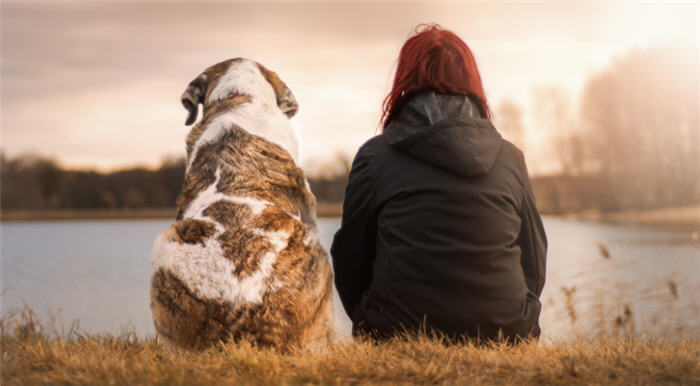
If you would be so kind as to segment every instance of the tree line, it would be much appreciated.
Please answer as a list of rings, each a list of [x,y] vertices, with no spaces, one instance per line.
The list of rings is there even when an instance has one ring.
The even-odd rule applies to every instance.
[[[25,156],[9,159],[2,155],[0,201],[3,210],[104,209],[167,208],[174,207],[176,199],[182,188],[184,176],[184,161],[180,159],[166,161],[156,170],[139,167],[106,173],[89,170],[74,170],[64,169],[51,159],[34,156]]]
[[[168,160],[156,169],[134,168],[105,173],[94,171],[65,169],[50,159],[28,156],[8,159],[1,155],[1,182],[0,201],[2,210],[69,210],[174,208],[183,183],[185,166],[184,159]],[[580,175],[564,174],[531,177],[539,209],[546,214],[559,214],[590,210],[611,211],[625,209],[649,209],[658,207],[700,203],[700,195],[697,190],[684,190],[688,194],[683,195],[682,185],[668,188],[673,192],[657,196],[651,191],[630,189],[628,179],[613,180],[609,174],[593,173]],[[343,172],[308,178],[311,189],[319,202],[339,204],[343,201],[348,169]],[[664,197],[664,200],[652,201],[648,197]]]
[[[156,169],[138,167],[110,172],[100,172],[92,170],[75,170],[65,169],[51,159],[30,155],[8,158],[0,153],[0,202],[2,210],[132,209],[147,208],[174,208],[184,180],[185,164],[184,158],[166,160]],[[312,190],[320,201],[335,203],[343,201],[347,173],[338,175],[327,175],[308,179]]]

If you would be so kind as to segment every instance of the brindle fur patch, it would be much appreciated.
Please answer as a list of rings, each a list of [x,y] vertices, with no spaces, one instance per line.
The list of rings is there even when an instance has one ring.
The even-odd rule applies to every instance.
[[[247,205],[240,204],[224,201],[217,201],[203,211],[203,215],[213,218],[227,230],[217,237],[224,251],[224,256],[233,262],[236,268],[235,274],[238,278],[242,278],[256,271],[264,254],[272,248],[268,240],[249,225],[253,214]]]
[[[224,251],[224,256],[233,262],[235,266],[235,273],[237,277],[242,278],[254,272],[258,269],[260,262],[265,254],[272,250],[272,246],[266,237],[255,232],[251,229],[233,229],[227,230],[217,237]]]
[[[247,205],[224,201],[218,201],[213,203],[202,212],[203,215],[213,219],[227,229],[238,229],[246,227],[252,216],[252,213],[250,209]]]
[[[266,295],[263,304],[233,303],[199,299],[191,293],[183,282],[166,270],[160,269],[152,276],[151,291],[151,306],[154,316],[155,326],[160,337],[189,349],[201,350],[218,340],[226,340],[230,338],[234,341],[251,340],[259,344],[286,350],[302,345],[307,342],[324,340],[328,338],[329,329],[321,323],[328,323],[330,307],[330,286],[325,297],[321,295],[315,302],[309,302],[310,296],[299,298],[300,293],[296,290],[284,290]]]
[[[178,236],[181,243],[196,244],[204,244],[205,240],[213,235],[217,231],[213,223],[200,220],[187,218],[177,221],[173,226]]]
[[[248,95],[238,95],[233,98],[226,99],[206,105],[203,112],[204,118],[191,129],[186,139],[186,147],[188,158],[190,156],[195,144],[202,134],[212,121],[221,115],[243,104],[251,102],[252,98]]]
[[[286,248],[280,253],[273,268],[273,276],[284,278],[286,284],[282,290],[270,293],[268,301],[272,304],[287,304],[287,308],[283,308],[280,312],[288,312],[280,315],[291,319],[295,328],[298,332],[296,338],[302,342],[321,341],[330,338],[332,331],[330,327],[332,320],[332,273],[326,259],[326,254],[318,242],[313,242],[309,245],[304,244],[303,240],[307,237],[308,227],[298,222]]]
[[[255,228],[268,232],[277,232],[279,231],[290,232],[294,227],[296,220],[286,212],[279,208],[274,206],[268,206],[264,211],[254,218],[251,225]]]
[[[151,285],[151,306],[154,316],[155,327],[159,334],[172,341],[191,349],[202,349],[214,341],[226,338],[228,334],[238,326],[247,324],[262,307],[258,305],[243,303],[237,305],[208,299],[204,301],[194,296],[183,282],[174,275],[164,269],[160,269],[153,275]]]
[[[216,118],[223,114],[233,110],[237,107],[245,103],[249,103],[252,101],[252,97],[248,95],[242,94],[238,94],[231,98],[226,99],[207,105],[204,111],[204,117],[203,122],[209,123]]]
[[[203,190],[209,187],[214,181],[214,175],[218,166],[221,176],[216,190],[233,196],[252,197],[266,201],[292,215],[300,217],[303,222],[315,225],[315,213],[316,201],[312,194],[307,190],[303,171],[297,167],[292,158],[286,150],[260,137],[253,135],[238,127],[234,127],[218,141],[201,147],[189,173],[186,177],[183,191],[177,204],[184,208]]]
[[[226,161],[222,170],[221,179],[217,187],[219,191],[242,196],[253,196],[269,202],[274,206],[290,214],[301,217],[302,221],[312,224],[315,223],[315,199],[306,188],[303,171],[297,167],[289,153],[282,148],[269,142],[262,138],[251,134],[240,128],[236,128],[223,137],[219,155]]]
[[[298,110],[298,104],[290,89],[288,87],[279,77],[276,73],[266,68],[266,67],[258,63],[258,66],[263,76],[271,85],[274,91],[279,108],[283,112],[289,117],[294,116]]]

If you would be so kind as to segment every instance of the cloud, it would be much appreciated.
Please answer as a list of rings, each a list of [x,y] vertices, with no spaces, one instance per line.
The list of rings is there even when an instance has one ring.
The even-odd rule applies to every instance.
[[[148,95],[154,90],[175,90],[174,84],[143,83],[139,85],[128,84],[121,87],[112,87],[106,90],[47,97],[36,103],[19,105],[11,114],[3,114],[2,127],[10,127],[14,130],[3,130],[3,145],[12,150],[9,155],[41,148],[41,153],[57,158],[67,165],[92,165],[104,169],[139,163],[144,163],[154,166],[167,154],[184,152],[183,140],[187,129],[182,125],[184,113],[177,100],[156,94]]]
[[[575,95],[589,74],[641,41],[656,41],[685,31],[684,27],[665,29],[641,28],[652,24],[697,26],[696,6],[574,4],[376,3],[268,2],[92,2],[3,2],[2,21],[2,148],[10,155],[28,151],[50,154],[73,166],[96,165],[107,168],[140,162],[154,164],[168,154],[181,154],[183,138],[188,129],[182,125],[183,115],[178,98],[187,83],[210,64],[235,56],[252,57],[280,74],[300,100],[301,109],[295,121],[302,137],[306,159],[333,156],[338,149],[350,153],[375,133],[382,99],[389,89],[391,72],[401,45],[417,23],[436,21],[460,34],[475,52],[492,105],[508,97],[527,109],[533,86],[559,84]],[[630,23],[630,33],[621,27]]]

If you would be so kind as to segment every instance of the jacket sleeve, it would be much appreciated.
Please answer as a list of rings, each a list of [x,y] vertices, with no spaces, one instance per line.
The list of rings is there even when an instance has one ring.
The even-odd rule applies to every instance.
[[[521,249],[521,263],[528,289],[539,297],[541,295],[545,280],[546,270],[546,263],[547,241],[545,232],[542,221],[536,206],[534,195],[526,170],[523,178],[524,196],[520,212],[521,222],[521,228],[517,243]]]
[[[372,280],[372,264],[375,258],[376,238],[376,224],[377,218],[374,206],[375,193],[371,175],[369,161],[360,149],[352,165],[345,193],[341,226],[334,237],[331,249],[336,288],[346,313],[352,318],[355,306],[360,303],[363,295],[369,288]]]

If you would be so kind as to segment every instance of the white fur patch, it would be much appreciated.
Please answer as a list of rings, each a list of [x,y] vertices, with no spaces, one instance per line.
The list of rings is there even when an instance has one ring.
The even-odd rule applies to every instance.
[[[217,190],[217,186],[220,180],[220,175],[221,171],[218,167],[215,173],[215,179],[214,183],[204,190],[198,193],[197,197],[188,205],[182,217],[207,221],[213,223],[219,233],[225,232],[223,227],[217,222],[213,218],[203,215],[203,211],[207,209],[212,204],[218,201],[225,201],[248,206],[251,211],[253,216],[260,214],[270,203],[253,197],[239,196],[230,196]]]
[[[295,131],[288,118],[278,107],[274,91],[270,83],[266,80],[255,62],[245,59],[231,64],[225,75],[220,78],[216,86],[208,96],[206,103],[212,103],[225,99],[233,92],[251,96],[252,102],[242,104],[233,110],[219,116],[210,122],[194,145],[188,164],[188,170],[196,158],[199,148],[204,145],[215,141],[236,125],[251,134],[262,137],[288,151],[296,163],[298,163],[298,140]]]
[[[276,105],[276,96],[273,87],[265,78],[259,68],[257,63],[248,59],[241,60],[232,62],[224,75],[218,81],[214,89],[208,95],[205,102],[208,104],[217,102],[227,98],[233,92],[248,95],[261,103],[266,104]]]
[[[152,269],[155,274],[162,267],[182,280],[193,293],[200,298],[221,300],[239,303],[244,301],[250,303],[261,303],[264,293],[279,289],[281,285],[279,281],[270,279],[272,268],[279,252],[287,246],[290,233],[282,231],[268,232],[258,229],[254,232],[267,238],[273,248],[262,256],[258,269],[249,276],[239,279],[234,274],[236,268],[234,263],[225,257],[221,245],[216,239],[225,230],[222,225],[201,213],[213,203],[221,200],[248,205],[254,215],[259,213],[270,203],[250,197],[232,197],[216,191],[221,171],[217,169],[215,182],[197,196],[186,209],[184,217],[210,222],[216,226],[216,234],[207,239],[203,244],[182,244],[178,242],[171,227],[161,232],[155,240],[151,259]]]

